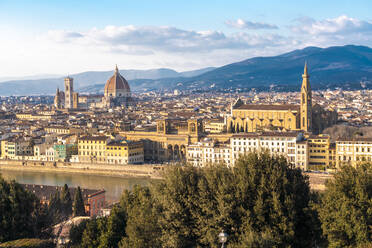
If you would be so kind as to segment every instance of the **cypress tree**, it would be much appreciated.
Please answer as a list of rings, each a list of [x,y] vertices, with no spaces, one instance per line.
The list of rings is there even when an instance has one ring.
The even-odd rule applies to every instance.
[[[73,206],[73,216],[84,216],[86,214],[85,211],[84,201],[82,195],[80,187],[77,187],[77,189],[75,191]]]
[[[72,213],[72,200],[70,192],[67,184],[65,184],[63,188],[60,196],[61,204],[61,211],[64,218],[65,218],[69,217]]]

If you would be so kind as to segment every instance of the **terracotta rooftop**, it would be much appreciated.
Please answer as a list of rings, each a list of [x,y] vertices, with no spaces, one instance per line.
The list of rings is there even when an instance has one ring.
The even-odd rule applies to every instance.
[[[117,90],[125,90],[128,92],[130,92],[130,88],[128,83],[126,79],[120,74],[117,67],[116,67],[114,75],[108,80],[106,84],[104,89],[105,95],[113,92]]]

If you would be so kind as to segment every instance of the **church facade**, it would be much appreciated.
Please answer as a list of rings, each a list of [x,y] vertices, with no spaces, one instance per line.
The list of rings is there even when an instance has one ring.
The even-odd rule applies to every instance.
[[[309,79],[310,77],[307,70],[307,66],[305,63],[301,92],[301,100],[300,105],[264,105],[244,104],[242,100],[238,99],[231,107],[231,113],[227,120],[227,131],[231,133],[248,132],[255,132],[266,129],[286,131],[295,130],[301,130],[306,132],[310,132],[312,128],[312,97]]]

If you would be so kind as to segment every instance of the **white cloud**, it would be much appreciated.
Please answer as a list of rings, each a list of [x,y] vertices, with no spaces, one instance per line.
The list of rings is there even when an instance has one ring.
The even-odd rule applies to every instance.
[[[52,40],[54,41],[63,43],[71,41],[83,37],[83,35],[77,32],[68,31],[62,30],[51,30],[50,32],[49,30],[47,36]]]
[[[229,33],[213,30],[188,30],[166,26],[110,26],[80,31],[72,30],[52,30],[42,35],[37,36],[33,33],[25,33],[10,29],[3,29],[0,38],[0,76],[16,76],[40,74],[55,74],[74,73],[91,70],[111,70],[116,63],[122,68],[144,69],[166,67],[178,70],[188,70],[211,66],[219,66],[257,56],[270,56],[309,46],[315,46],[326,47],[336,45],[354,44],[372,46],[372,27],[370,22],[345,16],[340,16],[332,19],[316,20],[306,17],[297,20],[286,30],[280,29],[261,33],[255,30],[243,29],[239,32]]]
[[[62,31],[52,31],[47,34],[53,41],[97,46],[106,51],[119,52],[131,54],[146,55],[155,53],[159,51],[173,53],[183,53],[187,52],[192,53],[208,52],[226,49],[230,50],[247,49],[255,47],[271,47],[279,45],[283,39],[280,35],[272,34],[261,35],[257,34],[250,34],[242,32],[227,35],[219,31],[201,31],[185,30],[173,27],[164,27],[146,26],[138,27],[130,25],[131,26],[108,26],[102,29],[95,28],[88,31],[79,33]]]
[[[297,24],[291,27],[292,31],[296,33],[302,34],[319,35],[345,35],[359,33],[363,32],[364,34],[372,32],[372,22],[364,21],[349,17],[345,15],[340,16],[332,19],[326,19],[318,21],[310,18],[301,18],[296,20]]]
[[[225,22],[225,24],[231,27],[237,28],[240,29],[255,29],[253,30],[262,29],[278,29],[278,26],[271,24],[259,22],[254,22],[245,20],[238,18],[240,19],[234,20],[229,20]]]

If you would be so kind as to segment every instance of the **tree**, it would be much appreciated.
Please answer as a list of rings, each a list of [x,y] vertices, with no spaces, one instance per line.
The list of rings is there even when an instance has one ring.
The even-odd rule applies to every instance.
[[[85,210],[84,202],[81,191],[80,187],[77,187],[77,189],[75,191],[73,206],[73,216],[82,216],[86,215]]]
[[[39,201],[35,195],[27,191],[19,184],[14,181],[7,182],[0,176],[0,243],[3,242],[16,239],[38,237],[43,234],[42,230],[46,228],[43,222],[39,221],[40,211],[41,207]]]
[[[200,212],[195,213],[195,216],[198,227],[198,231],[199,243],[204,246],[211,247],[220,247],[218,239],[218,234],[223,230],[237,230],[239,221],[239,217],[237,213],[238,202],[235,198],[236,185],[235,180],[235,176],[232,170],[228,168],[223,164],[219,164],[208,168],[203,169],[203,174],[198,183],[198,196],[199,200],[197,202],[198,208]],[[229,232],[229,240],[236,240],[237,233]]]
[[[69,217],[72,213],[72,200],[70,192],[67,184],[65,184],[62,190],[60,195],[61,207],[61,212],[64,218],[65,218]]]
[[[349,166],[345,166],[335,175],[334,179],[329,181],[326,185],[326,190],[319,206],[319,214],[322,225],[323,233],[327,238],[329,243],[329,247],[359,247],[372,241],[372,168],[371,164],[362,164],[356,168]]]
[[[313,207],[308,178],[302,175],[301,171],[292,167],[284,157],[271,157],[268,153],[256,154],[252,153],[241,157],[232,169],[222,165],[217,165],[206,168],[197,168],[190,166],[175,166],[168,169],[165,174],[163,180],[153,183],[149,188],[136,186],[132,191],[125,191],[119,204],[115,207],[107,220],[100,225],[94,224],[88,225],[83,235],[82,241],[83,247],[132,247],[210,247],[214,248],[219,247],[218,234],[223,230],[229,234],[228,247],[313,247],[318,236],[320,228],[319,221]]]
[[[50,196],[50,200],[48,205],[48,209],[49,217],[52,221],[52,224],[56,224],[62,221],[61,205],[60,194],[58,190],[57,190],[54,195],[52,195]]]
[[[234,172],[236,179],[236,191],[235,200],[239,201],[237,209],[241,225],[237,231],[240,235],[239,247],[253,247],[257,244],[265,244],[269,246],[292,247],[310,247],[314,239],[316,238],[312,231],[314,227],[313,214],[309,206],[310,200],[310,191],[308,178],[302,175],[301,170],[291,168],[284,157],[273,157],[266,153],[257,154],[251,153],[240,158],[235,165]]]
[[[98,247],[99,243],[100,232],[98,225],[98,221],[97,219],[93,219],[93,220],[88,221],[82,235],[80,246],[82,248],[94,248]]]
[[[88,222],[89,221],[85,220],[83,221],[77,225],[72,226],[69,233],[70,242],[70,246],[73,247],[79,247],[82,241],[82,239],[83,233],[86,228]]]
[[[156,208],[149,188],[136,185],[131,192],[127,191],[124,194],[121,205],[126,209],[127,215],[127,219],[124,238],[120,241],[119,247],[137,248],[146,247],[162,247],[159,238],[161,234],[161,230],[158,221],[158,213]]]
[[[196,168],[187,166],[185,167],[174,167],[168,170],[165,175],[164,181],[154,186],[154,197],[161,210],[159,214],[159,224],[162,230],[161,241],[163,247],[175,247],[179,248],[188,247],[196,247],[198,243],[198,228],[196,220],[196,213],[199,213],[197,203],[200,199],[198,196],[198,186],[199,178],[201,175]]]

